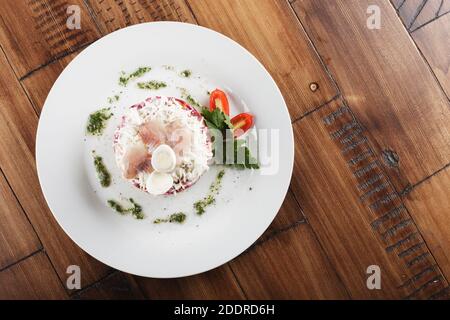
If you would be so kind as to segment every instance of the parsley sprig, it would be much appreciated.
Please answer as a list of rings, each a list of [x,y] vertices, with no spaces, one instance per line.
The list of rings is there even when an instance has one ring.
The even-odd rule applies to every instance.
[[[213,142],[213,149],[216,160],[228,166],[234,167],[238,169],[260,169],[259,165],[256,159],[251,154],[245,140],[241,139],[236,139],[232,136],[227,138],[227,130],[234,130],[229,116],[219,109],[217,108],[212,111],[205,108],[203,108],[201,112],[206,124],[211,131]],[[232,142],[232,147],[226,146]]]
[[[215,129],[220,131],[223,133],[228,129],[233,129],[233,126],[229,117],[219,109],[217,108],[212,111],[208,110],[207,108],[203,108],[201,113],[204,118],[207,125],[210,129]]]

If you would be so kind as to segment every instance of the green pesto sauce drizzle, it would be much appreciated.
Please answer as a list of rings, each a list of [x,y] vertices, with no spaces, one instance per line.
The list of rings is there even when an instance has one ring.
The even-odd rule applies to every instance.
[[[93,151],[94,160],[94,164],[101,186],[106,188],[110,186],[111,182],[111,176],[105,165],[101,156],[95,155],[95,152]]]
[[[195,98],[193,98],[186,88],[176,87],[180,90],[182,98],[186,100],[191,106],[195,107],[200,110],[204,108]]]
[[[108,200],[107,202],[109,206],[117,212],[121,214],[125,214],[126,212],[122,205],[114,200]]]
[[[188,70],[184,70],[179,74],[183,77],[188,78],[192,75],[192,71]]]
[[[216,177],[215,181],[211,184],[209,191],[209,192],[206,197],[194,203],[193,207],[198,215],[202,215],[206,211],[205,209],[209,206],[215,203],[215,197],[219,192],[222,184],[222,180],[225,173],[225,171],[221,170]]]
[[[182,212],[178,212],[180,213],[175,213],[166,218],[162,219],[162,218],[155,219],[153,222],[154,224],[167,223],[179,223],[179,224],[183,223],[186,219],[186,214]]]
[[[152,69],[149,67],[139,67],[137,70],[129,74],[127,74],[124,72],[122,72],[120,77],[119,80],[119,84],[123,86],[127,86],[128,82],[131,80],[138,78],[142,76],[146,73],[150,71]]]
[[[137,84],[140,89],[145,89],[156,90],[167,87],[167,83],[163,82],[152,80],[153,81],[144,82],[140,82]]]
[[[113,113],[110,112],[110,108],[104,108],[90,114],[89,117],[87,127],[87,132],[92,135],[101,135],[106,126],[107,121],[112,117]]]
[[[119,95],[113,95],[115,96],[108,97],[107,100],[109,104],[111,104],[115,102],[119,101],[120,97]]]
[[[142,207],[138,204],[131,198],[130,197],[129,201],[132,205],[132,206],[128,208],[124,208],[120,203],[114,200],[108,200],[107,202],[110,207],[120,214],[124,215],[129,213],[139,220],[144,219],[144,215],[142,209]]]
[[[187,102],[191,105],[197,107],[195,108],[201,109],[204,107],[190,95],[187,95],[186,98]]]

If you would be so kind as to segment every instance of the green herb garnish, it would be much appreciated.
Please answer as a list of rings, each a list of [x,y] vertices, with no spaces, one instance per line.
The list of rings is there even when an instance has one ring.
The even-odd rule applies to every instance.
[[[225,130],[229,129],[233,130],[233,126],[230,120],[230,117],[223,112],[219,109],[217,108],[212,111],[206,108],[203,108],[201,112],[201,113],[204,118],[207,125],[210,129],[215,129],[220,131],[225,134]]]
[[[135,218],[140,220],[145,218],[143,217],[145,217],[142,210],[142,207],[138,204],[131,198],[130,197],[129,201],[132,205],[132,206],[128,208],[124,208],[121,204],[114,200],[108,200],[107,202],[109,206],[117,212],[123,215],[129,213],[135,217]]]
[[[167,87],[167,85],[165,82],[161,82],[153,80],[152,81],[144,82],[140,82],[137,84],[140,89],[145,89],[156,90]]]
[[[122,205],[114,200],[108,200],[107,202],[109,206],[117,212],[121,214],[125,214],[126,210],[122,207]]]
[[[252,156],[250,150],[245,144],[245,140],[239,139],[234,140],[233,154],[225,152],[226,157],[223,158],[223,162],[225,165],[234,167],[238,169],[259,169],[260,167],[257,160]],[[226,150],[226,145],[223,150]]]
[[[108,103],[112,104],[113,102],[117,102],[120,98],[120,96],[119,95],[115,95],[111,97],[108,97],[107,99]]]
[[[195,202],[193,206],[196,211],[197,215],[203,215],[201,214],[205,213],[207,207],[215,203],[215,196],[219,193],[221,186],[223,177],[226,171],[222,170],[221,170],[216,177],[215,181],[211,184],[209,191],[209,193],[203,199],[196,202]]]
[[[127,86],[128,82],[131,80],[138,78],[142,76],[146,73],[150,71],[152,69],[149,67],[139,67],[137,70],[129,74],[127,74],[124,72],[122,72],[120,77],[119,80],[119,84],[123,86]]]
[[[178,223],[180,224],[184,222],[186,218],[186,214],[185,213],[179,212],[180,213],[175,213],[171,215],[167,218],[162,219],[162,218],[155,219],[153,222],[155,224],[165,223],[169,222],[170,223]]]
[[[187,95],[186,98],[187,101],[190,105],[195,107],[199,109],[201,109],[204,107],[201,104],[190,95]]]
[[[143,219],[144,217],[143,211],[142,210],[142,206],[138,204],[134,201],[135,200],[131,198],[128,200],[132,203],[133,207],[130,208],[129,211],[136,219]]]
[[[204,108],[201,113],[205,120],[205,122],[210,130],[213,140],[213,150],[216,161],[220,164],[225,164],[229,166],[233,166],[239,169],[259,169],[258,161],[252,156],[250,151],[246,144],[245,140],[241,139],[235,139],[232,134],[227,137],[227,130],[233,130],[233,126],[229,117],[219,109],[217,108],[212,111]],[[227,146],[231,143],[233,144],[231,147]]]
[[[199,110],[203,109],[204,108],[185,88],[178,87],[178,88],[181,92],[181,94],[182,98],[186,100],[189,104]]]
[[[87,127],[87,132],[92,135],[101,135],[106,126],[106,122],[112,117],[113,113],[110,112],[110,108],[103,108],[89,115]]]
[[[192,75],[192,71],[188,70],[184,70],[179,74],[183,77],[188,78]]]
[[[102,187],[109,187],[111,183],[111,176],[105,165],[101,156],[96,156],[94,151],[94,165],[96,169],[96,171]]]

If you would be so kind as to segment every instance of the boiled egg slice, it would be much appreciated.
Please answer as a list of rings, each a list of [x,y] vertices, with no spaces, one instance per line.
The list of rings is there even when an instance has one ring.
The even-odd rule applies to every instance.
[[[176,156],[174,150],[169,146],[165,144],[161,144],[153,151],[152,156],[151,163],[154,170],[160,173],[168,173],[174,170],[176,165]]]
[[[155,171],[153,171],[148,177],[146,183],[146,188],[149,193],[153,195],[160,195],[164,194],[171,189],[171,188],[173,184],[173,179],[171,175],[167,173]]]

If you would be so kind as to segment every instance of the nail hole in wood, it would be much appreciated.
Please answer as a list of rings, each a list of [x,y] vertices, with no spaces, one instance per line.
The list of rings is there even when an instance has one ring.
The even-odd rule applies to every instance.
[[[312,92],[314,92],[318,90],[319,86],[316,82],[311,82],[313,83],[310,83],[309,87]]]

